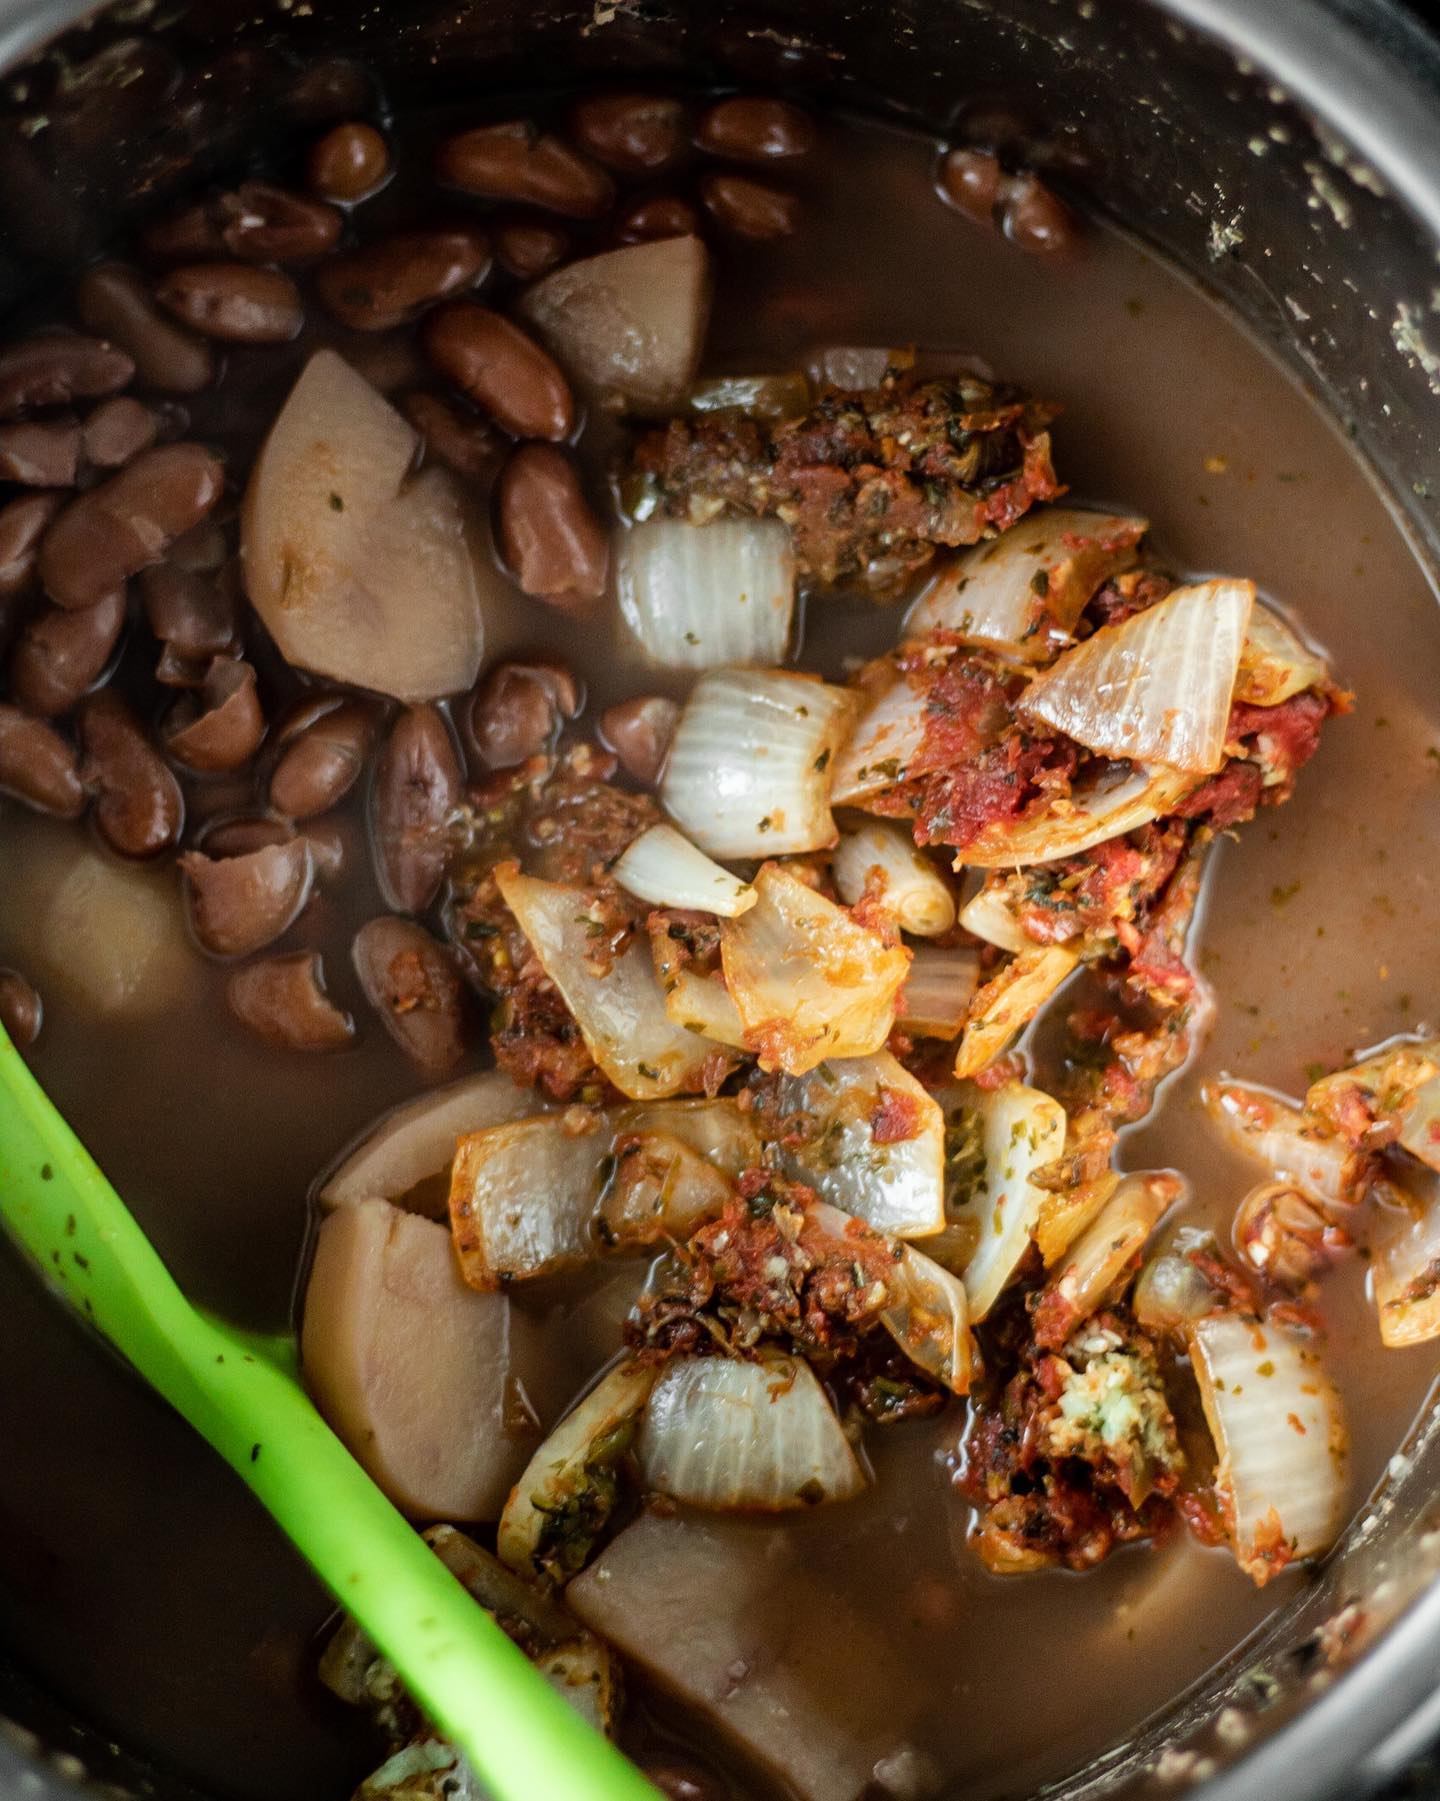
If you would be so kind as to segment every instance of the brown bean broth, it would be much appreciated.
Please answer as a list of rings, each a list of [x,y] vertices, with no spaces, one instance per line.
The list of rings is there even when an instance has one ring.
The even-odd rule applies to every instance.
[[[1329,649],[1358,709],[1332,727],[1290,806],[1261,816],[1215,855],[1200,958],[1221,1005],[1210,1039],[1123,1148],[1126,1163],[1177,1165],[1195,1187],[1187,1217],[1221,1226],[1256,1173],[1220,1147],[1197,1102],[1201,1080],[1224,1069],[1296,1092],[1307,1065],[1436,1018],[1433,934],[1440,866],[1440,734],[1430,673],[1440,665],[1440,615],[1402,538],[1340,437],[1243,334],[1175,276],[1111,232],[1092,228],[1073,261],[1031,261],[933,199],[931,146],[872,126],[829,124],[815,155],[764,174],[801,195],[801,229],[782,244],[723,246],[708,358],[714,369],[783,367],[814,342],[918,344],[978,352],[1001,374],[1064,404],[1056,462],[1078,496],[1148,512],[1161,553],[1177,568],[1251,575]],[[22,1274],[7,1251],[0,1261],[0,1639],[83,1709],[217,1793],[268,1800],[342,1794],[374,1757],[352,1720],[313,1685],[311,1641],[326,1603],[230,1476]],[[162,1019],[120,1028],[82,1014],[33,953],[47,870],[75,832],[0,801],[0,958],[29,972],[49,1002],[33,1065],[195,1298],[253,1325],[283,1326],[304,1244],[311,1177],[379,1110],[415,1090],[416,1078],[360,1000],[347,955],[355,925],[381,908],[364,854],[360,794],[344,807],[352,854],[345,881],[324,888],[280,947],[323,949],[332,991],[361,1021],[356,1049],[303,1062],[262,1046],[225,1012],[222,969],[188,949],[181,999]],[[924,1688],[920,1742],[968,1797],[1018,1791],[1082,1762],[1195,1679],[1304,1582],[1290,1574],[1259,1595],[1226,1555],[1183,1544],[1123,1553],[1083,1579],[1058,1572],[1005,1582],[962,1548],[967,1521],[943,1467],[958,1430],[954,1412],[940,1422],[871,1432],[876,1486],[859,1501],[794,1521],[795,1556],[868,1609]],[[1345,1395],[1354,1432],[1353,1497],[1372,1485],[1427,1389],[1435,1360],[1426,1350],[1381,1352],[1357,1259],[1328,1284],[1329,1364]],[[304,338],[280,350],[229,349],[227,382],[194,404],[195,435],[220,443],[239,472],[309,348],[328,339],[391,394],[422,375],[405,333],[375,338],[328,327],[313,306]],[[511,617],[490,623],[487,659],[528,646],[571,659],[589,683],[589,713],[656,683],[617,626],[571,621],[518,599]],[[361,229],[467,219],[478,209],[422,179],[434,125],[423,122],[393,184],[360,210]],[[868,605],[813,605],[803,661],[831,673],[890,642],[898,615]],[[604,1336],[582,1313],[559,1338],[572,1388],[585,1380]],[[300,688],[252,641],[268,696]],[[603,420],[582,442],[595,469],[614,437]],[[152,714],[160,697],[142,679],[136,701]]]

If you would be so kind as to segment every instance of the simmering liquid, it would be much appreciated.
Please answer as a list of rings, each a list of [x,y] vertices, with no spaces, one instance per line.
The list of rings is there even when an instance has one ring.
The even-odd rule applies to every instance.
[[[1121,1149],[1126,1167],[1177,1167],[1193,1186],[1184,1217],[1221,1233],[1257,1173],[1223,1148],[1198,1103],[1201,1082],[1223,1071],[1299,1093],[1311,1061],[1332,1063],[1401,1029],[1437,1028],[1431,934],[1440,880],[1440,616],[1423,576],[1364,472],[1320,413],[1227,318],[1167,269],[1112,232],[1092,227],[1072,259],[1032,259],[941,206],[932,189],[934,146],[869,124],[830,122],[817,152],[783,172],[800,199],[800,229],[781,244],[722,248],[707,362],[713,370],[786,368],[814,343],[905,345],[969,351],[1033,393],[1062,403],[1055,462],[1077,498],[1147,514],[1162,562],[1178,571],[1252,576],[1326,651],[1357,707],[1332,725],[1288,806],[1264,813],[1214,853],[1194,947],[1219,1004],[1211,1034]],[[329,1604],[229,1473],[0,1251],[0,1643],[104,1729],[211,1792],[244,1801],[342,1797],[377,1757],[363,1724],[317,1687],[311,1672]],[[348,967],[354,928],[378,911],[358,798],[340,816],[350,852],[345,880],[324,889],[283,944],[323,950],[332,993],[361,1020],[360,1042],[344,1056],[300,1059],[267,1049],[225,1010],[223,969],[181,943],[174,1001],[153,1018],[110,1025],[86,1011],[34,951],[57,870],[78,832],[0,800],[0,961],[27,971],[48,1000],[32,1065],[194,1299],[257,1328],[286,1325],[308,1237],[312,1178],[382,1109],[417,1091],[417,1077],[366,1011]],[[964,1546],[970,1516],[949,1480],[963,1407],[869,1435],[875,1483],[860,1499],[786,1522],[791,1564],[850,1601],[907,1668],[916,1717],[909,1738],[966,1798],[1019,1793],[1086,1761],[1199,1678],[1307,1580],[1291,1571],[1260,1593],[1225,1552],[1176,1540],[1120,1552],[1093,1573],[994,1578]],[[1352,1428],[1352,1499],[1359,1505],[1424,1396],[1435,1365],[1429,1348],[1381,1351],[1358,1257],[1326,1280],[1327,1364],[1343,1394]],[[235,351],[229,380],[194,408],[194,429],[242,468],[307,350],[328,337],[389,391],[414,375],[407,351],[314,326],[286,351]],[[489,655],[542,646],[584,676],[590,712],[657,684],[617,621],[574,623],[518,599],[512,618],[490,622]],[[899,615],[867,604],[811,604],[801,660],[830,674],[891,644]],[[601,1303],[555,1335],[566,1387],[577,1392],[616,1346]],[[403,174],[376,206],[396,222],[414,202]],[[684,1728],[641,1707],[633,1733]]]

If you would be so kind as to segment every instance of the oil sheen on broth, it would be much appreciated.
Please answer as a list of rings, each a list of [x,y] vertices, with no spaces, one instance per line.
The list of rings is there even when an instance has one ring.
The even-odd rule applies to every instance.
[[[1147,514],[1163,561],[1177,570],[1245,574],[1290,608],[1358,698],[1353,716],[1335,723],[1284,811],[1262,816],[1212,857],[1198,959],[1220,1003],[1211,1035],[1122,1149],[1125,1165],[1181,1168],[1194,1187],[1185,1218],[1224,1227],[1255,1173],[1222,1147],[1198,1103],[1201,1081],[1222,1071],[1302,1092],[1305,1067],[1429,1021],[1435,969],[1427,937],[1407,923],[1433,911],[1440,848],[1431,670],[1440,665],[1440,614],[1399,533],[1338,435],[1238,329],[1166,269],[1110,231],[1092,227],[1072,260],[1031,259],[940,206],[933,197],[933,145],[863,124],[826,123],[820,151],[784,173],[801,198],[801,229],[775,246],[722,249],[707,363],[712,370],[783,367],[812,343],[915,344],[977,353],[1008,380],[1061,403],[1056,464],[1078,498]],[[40,1292],[0,1253],[0,1641],[68,1701],[207,1790],[248,1801],[342,1796],[375,1760],[363,1730],[313,1682],[315,1644],[328,1604],[226,1472]],[[844,1593],[892,1648],[920,1695],[915,1741],[968,1797],[1020,1792],[1084,1762],[1197,1679],[1305,1581],[1292,1572],[1258,1593],[1225,1552],[1176,1542],[1121,1552],[1081,1580],[1060,1571],[1004,1582],[962,1551],[969,1513],[946,1478],[957,1429],[955,1412],[870,1437],[876,1484],[856,1501],[785,1522],[790,1564]],[[379,1111],[417,1088],[411,1069],[372,1022],[348,1055],[289,1066],[234,1024],[223,1004],[224,971],[181,945],[174,1003],[152,1020],[115,1029],[73,1007],[32,953],[57,857],[73,831],[0,801],[0,962],[32,971],[50,1001],[32,1065],[196,1299],[257,1327],[284,1328],[309,1229],[305,1198],[315,1173]],[[1356,1258],[1327,1283],[1328,1357],[1352,1421],[1354,1502],[1377,1480],[1432,1378],[1429,1348],[1381,1352]],[[622,630],[518,607],[492,628],[486,659],[525,647],[565,657],[587,682],[589,713],[656,683]],[[340,821],[352,847],[351,874],[313,905],[285,945],[322,948],[343,1001],[353,929],[381,908],[363,851],[364,820],[354,797]],[[307,334],[240,397],[229,383],[195,412],[195,434],[247,457],[314,337]],[[896,615],[864,605],[812,603],[805,623],[804,662],[830,674],[891,642]],[[567,1389],[581,1388],[608,1350],[571,1290],[555,1340]],[[1044,1676],[1057,1643],[1104,1672],[1104,1682]],[[383,202],[398,220],[408,204],[403,182]],[[662,1706],[640,1734],[674,1729]]]

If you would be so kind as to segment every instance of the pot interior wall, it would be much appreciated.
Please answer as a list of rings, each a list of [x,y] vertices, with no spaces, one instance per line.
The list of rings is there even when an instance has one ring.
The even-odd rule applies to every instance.
[[[689,83],[759,82],[957,137],[1023,148],[1086,205],[1109,214],[1217,293],[1324,401],[1371,463],[1427,562],[1439,540],[1440,438],[1428,426],[1440,388],[1440,357],[1430,350],[1434,249],[1413,212],[1261,68],[1241,66],[1229,50],[1142,1],[872,0],[848,3],[553,5],[493,0],[356,9],[340,0],[264,10],[223,1],[170,8],[112,7],[11,78],[0,102],[0,316],[47,289],[171,191],[280,134],[301,135],[366,103],[374,80],[395,106],[626,74]],[[1367,1646],[1425,1583],[1438,1555],[1425,1498],[1440,1473],[1440,1452],[1422,1429],[1395,1486],[1301,1605],[1274,1622],[1264,1641],[1142,1740],[1067,1790],[1092,1796],[1143,1787],[1163,1751],[1172,1775],[1193,1778],[1232,1761],[1240,1741],[1269,1737],[1317,1687],[1333,1683],[1332,1645]],[[61,1720],[16,1678],[0,1701],[53,1742]],[[88,1740],[82,1754],[128,1782],[135,1772]],[[1245,1732],[1212,1728],[1222,1701],[1239,1711]],[[1408,1703],[1392,1684],[1392,1718]]]

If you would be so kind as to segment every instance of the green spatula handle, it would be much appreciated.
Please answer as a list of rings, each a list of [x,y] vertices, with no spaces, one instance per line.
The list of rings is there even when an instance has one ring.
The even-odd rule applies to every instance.
[[[331,1592],[393,1663],[430,1720],[458,1746],[497,1801],[656,1801],[656,1792],[618,1750],[578,1717],[423,1543],[327,1427],[292,1373],[263,1353],[262,1343],[201,1316],[184,1297],[149,1241],[0,1029],[0,1215],[55,1290],[96,1327],[238,1472]]]

